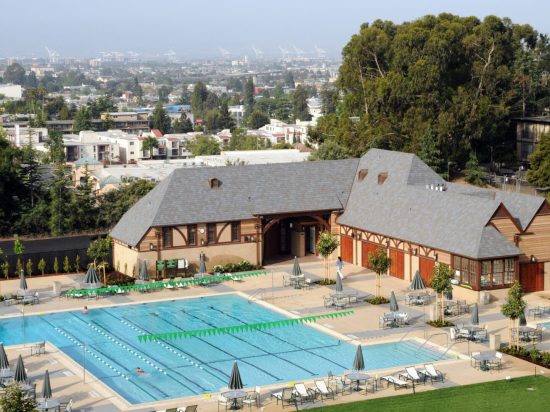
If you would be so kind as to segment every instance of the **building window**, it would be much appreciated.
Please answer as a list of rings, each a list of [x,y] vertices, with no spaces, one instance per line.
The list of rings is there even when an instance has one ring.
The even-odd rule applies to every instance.
[[[476,289],[478,285],[478,261],[469,259],[463,257],[457,256],[453,256],[453,268],[455,273],[454,275],[455,279],[459,280],[463,284],[469,285]],[[482,282],[483,285],[483,279]]]
[[[491,279],[491,261],[482,261],[481,264],[481,287],[484,288],[489,287],[491,282],[490,277]]]
[[[502,260],[494,260],[493,263],[493,271],[492,286],[502,286],[504,282],[504,261]]]
[[[168,227],[163,227],[162,230],[163,247],[165,248],[169,248],[172,247],[172,228]]]
[[[239,242],[240,240],[240,223],[238,222],[232,222],[231,225],[231,241],[234,242]]]
[[[208,224],[207,225],[207,240],[208,244],[214,243],[215,242],[216,232],[216,224],[214,223],[210,223]]]
[[[130,145],[134,145],[134,142],[130,142]]]
[[[513,283],[515,279],[515,263],[513,258],[507,258],[509,259],[505,259],[504,276],[504,284],[508,285]]]
[[[197,243],[197,225],[188,225],[187,228],[187,232],[188,244],[191,245],[196,245]]]

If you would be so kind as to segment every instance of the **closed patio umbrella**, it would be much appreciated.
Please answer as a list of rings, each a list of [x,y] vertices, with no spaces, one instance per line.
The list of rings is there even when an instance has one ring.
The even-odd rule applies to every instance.
[[[422,290],[426,288],[426,286],[418,270],[417,270],[413,279],[411,283],[410,288],[412,290]]]
[[[292,271],[292,276],[301,276],[302,274],[298,259],[295,255]]]
[[[16,367],[14,377],[14,381],[19,382],[26,382],[27,380],[27,376],[24,365],[23,360],[21,355],[19,355],[19,356]]]
[[[356,351],[355,357],[353,363],[352,369],[357,371],[361,371],[365,369],[365,367],[361,345],[359,344]]]
[[[479,318],[478,305],[479,304],[475,303],[472,310],[471,319],[471,323],[474,325],[478,325],[479,323]]]
[[[342,279],[339,272],[338,274],[337,272],[336,279],[336,292],[343,292],[343,288]]]
[[[9,363],[4,347],[2,343],[0,343],[0,369],[9,369]]]
[[[445,298],[450,301],[451,300],[453,299],[453,292],[452,288],[449,288],[445,293]]]
[[[229,389],[234,390],[239,390],[243,388],[243,385],[238,366],[237,361],[235,361],[233,365],[233,366],[228,385]]]
[[[519,318],[519,325],[521,326],[525,326],[527,325],[526,316],[525,318],[525,314],[526,313],[522,312]]]
[[[147,268],[147,264],[146,260],[143,260],[141,263],[139,270],[139,279],[143,281],[149,281],[149,277]]]
[[[390,301],[390,311],[395,312],[399,310],[399,309],[396,297],[394,291],[391,292]]]
[[[27,290],[28,288],[26,280],[26,276],[25,275],[24,270],[21,270],[20,275],[20,281],[19,288],[22,290]]]
[[[100,284],[100,281],[98,276],[93,266],[93,264],[90,264],[84,279],[84,283],[88,285],[95,285]]]
[[[199,274],[203,275],[207,273],[205,262],[205,256],[201,251],[199,259],[200,260],[199,265]]]
[[[47,369],[45,372],[44,381],[41,394],[42,398],[46,400],[46,399],[50,399],[52,396],[52,391],[51,389],[49,372]]]

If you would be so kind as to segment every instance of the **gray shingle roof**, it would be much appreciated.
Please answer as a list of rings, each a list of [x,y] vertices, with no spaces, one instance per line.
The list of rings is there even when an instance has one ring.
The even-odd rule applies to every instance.
[[[348,160],[241,166],[177,169],[173,172],[126,213],[112,231],[111,236],[130,245],[136,245],[151,226],[183,225],[191,223],[218,222],[248,219],[261,215],[307,211],[340,210],[344,208],[350,191],[359,159]],[[210,189],[209,178],[218,178],[221,182],[220,188]]]
[[[362,181],[355,180],[344,214],[339,217],[338,223],[439,249],[474,258],[485,258],[495,256],[518,255],[522,253],[495,229],[485,227],[499,205],[500,201],[474,196],[465,196],[455,192],[428,190],[426,184],[440,184],[444,181],[420,161],[415,155],[381,150],[371,150],[360,160],[359,169],[368,169],[368,176]],[[378,173],[389,173],[384,184],[378,185]]]

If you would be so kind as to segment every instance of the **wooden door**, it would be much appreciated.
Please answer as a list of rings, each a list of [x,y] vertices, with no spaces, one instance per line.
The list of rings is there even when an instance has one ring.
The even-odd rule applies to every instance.
[[[544,263],[534,262],[536,263],[524,263],[520,264],[520,283],[522,287],[524,292],[529,292],[544,291]]]
[[[341,235],[341,257],[343,261],[354,264],[353,263],[353,240],[350,236]]]
[[[391,261],[390,270],[390,276],[396,277],[400,279],[404,279],[404,252],[400,250],[394,249],[390,249],[390,257]]]
[[[433,272],[435,265],[435,261],[432,259],[420,257],[419,260],[419,271],[420,275],[426,286],[427,287],[429,287],[430,282],[433,276]]]
[[[368,253],[373,253],[377,252],[375,251],[381,246],[374,243],[363,241],[362,242],[362,257],[361,262],[362,260],[362,266],[368,268],[369,266]]]

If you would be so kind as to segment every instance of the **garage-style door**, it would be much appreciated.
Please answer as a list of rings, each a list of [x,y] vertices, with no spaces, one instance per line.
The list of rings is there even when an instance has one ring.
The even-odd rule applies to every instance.
[[[544,290],[544,263],[534,262],[536,263],[524,263],[520,264],[520,283],[522,287],[524,292],[533,292],[540,291]]]
[[[374,243],[363,241],[362,244],[362,266],[368,268],[369,266],[369,261],[368,257],[369,253],[373,253],[377,252],[375,251],[381,246]]]
[[[404,252],[400,250],[390,249],[390,257],[391,261],[390,270],[390,276],[396,277],[400,279],[404,279]]]
[[[432,259],[420,257],[419,260],[419,271],[421,276],[427,288],[428,287],[433,276],[433,272],[435,265],[435,261]]]
[[[341,235],[341,256],[342,260],[349,263],[353,263],[353,240],[350,236]]]

